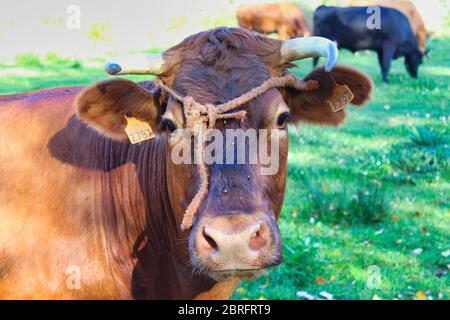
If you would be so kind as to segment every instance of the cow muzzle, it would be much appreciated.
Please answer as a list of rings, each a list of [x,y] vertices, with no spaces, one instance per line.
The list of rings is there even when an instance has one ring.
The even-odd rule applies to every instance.
[[[281,241],[279,231],[275,219],[261,214],[251,214],[234,213],[215,217],[207,216],[202,218],[193,230],[190,237],[190,251],[193,267],[197,270],[205,272],[215,280],[220,281],[235,278],[253,278],[259,276],[264,269],[277,265],[281,262]]]

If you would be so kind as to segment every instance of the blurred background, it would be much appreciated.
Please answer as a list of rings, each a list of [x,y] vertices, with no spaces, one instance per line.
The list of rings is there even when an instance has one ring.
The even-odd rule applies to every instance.
[[[305,125],[290,128],[290,143],[287,188],[280,226],[283,237],[283,264],[254,281],[243,281],[232,297],[238,299],[450,299],[450,293],[450,178],[449,162],[450,78],[450,2],[446,0],[414,0],[416,6],[432,36],[426,43],[430,53],[420,68],[418,80],[406,74],[403,58],[393,61],[388,85],[382,83],[376,53],[370,51],[353,54],[345,50],[340,51],[339,63],[351,65],[368,73],[375,82],[376,88],[370,103],[360,110],[350,112],[347,122],[338,129]],[[15,1],[0,0],[0,94],[16,93],[45,88],[72,85],[85,85],[108,77],[102,67],[109,56],[130,52],[149,52],[165,50],[193,33],[218,26],[237,26],[236,9],[242,4],[266,2],[249,0],[146,0],[111,1],[65,0]],[[349,1],[293,1],[300,7],[311,30],[314,10],[321,4],[346,6]],[[308,59],[299,62],[293,72],[302,77],[312,70],[312,61]],[[129,76],[134,80],[145,80],[146,76]],[[79,15],[79,24],[72,17]]]
[[[147,0],[113,1],[101,0],[94,1],[84,0],[42,0],[33,2],[0,0],[0,34],[1,60],[11,62],[17,54],[32,52],[36,54],[56,53],[62,56],[83,58],[136,50],[143,50],[163,48],[174,45],[191,34],[217,26],[237,26],[236,11],[240,4],[269,2],[258,0]],[[450,18],[450,2],[445,0],[415,0],[414,2],[429,29],[439,35],[449,32]],[[345,5],[349,0],[333,1],[311,0],[291,1],[299,4],[310,26],[312,27],[312,15],[315,8],[321,4],[336,5]],[[80,10],[80,28],[69,29],[67,25],[70,14],[66,11],[72,5],[78,6]],[[270,3],[283,2],[278,0],[274,0]]]

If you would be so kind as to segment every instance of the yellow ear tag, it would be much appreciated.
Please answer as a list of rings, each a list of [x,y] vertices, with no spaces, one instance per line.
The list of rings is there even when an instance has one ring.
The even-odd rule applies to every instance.
[[[347,85],[342,85],[336,84],[336,85],[331,96],[327,101],[333,112],[337,112],[343,109],[348,104],[353,100],[354,96],[354,95],[348,87]]]
[[[152,130],[149,124],[143,121],[138,120],[134,117],[129,117],[125,115],[125,119],[127,120],[127,125],[125,131],[131,143],[134,144],[153,138],[155,135]]]

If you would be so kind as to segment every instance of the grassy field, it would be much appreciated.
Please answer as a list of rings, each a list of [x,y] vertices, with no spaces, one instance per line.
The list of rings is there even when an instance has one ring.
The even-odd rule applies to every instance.
[[[289,173],[286,198],[280,223],[283,240],[284,263],[256,280],[242,282],[232,297],[236,299],[296,299],[306,297],[320,299],[449,299],[450,235],[449,213],[450,201],[449,141],[450,61],[448,57],[450,38],[433,39],[430,45],[432,56],[420,69],[420,78],[416,80],[407,76],[402,59],[394,62],[390,75],[390,85],[382,85],[375,53],[354,55],[341,50],[340,63],[352,65],[369,73],[377,86],[372,100],[364,109],[352,109],[346,123],[338,129],[305,125],[290,129]],[[62,59],[55,55],[42,57],[26,54],[17,57],[15,66],[0,66],[0,94],[20,92],[58,86],[87,84],[107,77],[102,68],[103,59],[88,61]],[[300,62],[296,73],[304,76],[311,68],[311,60]]]

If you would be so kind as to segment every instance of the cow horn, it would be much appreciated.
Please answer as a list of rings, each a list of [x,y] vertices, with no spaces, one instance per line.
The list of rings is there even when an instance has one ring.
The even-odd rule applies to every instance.
[[[105,66],[105,70],[110,74],[114,75],[137,74],[146,74],[159,75],[164,72],[164,61],[163,54],[135,54],[119,57],[114,58],[107,62]]]
[[[325,69],[326,71],[330,71],[336,63],[338,55],[337,45],[328,39],[321,37],[303,37],[301,38],[297,38],[285,40],[281,48],[281,62],[285,63],[296,60],[312,57],[324,57],[327,59]]]

